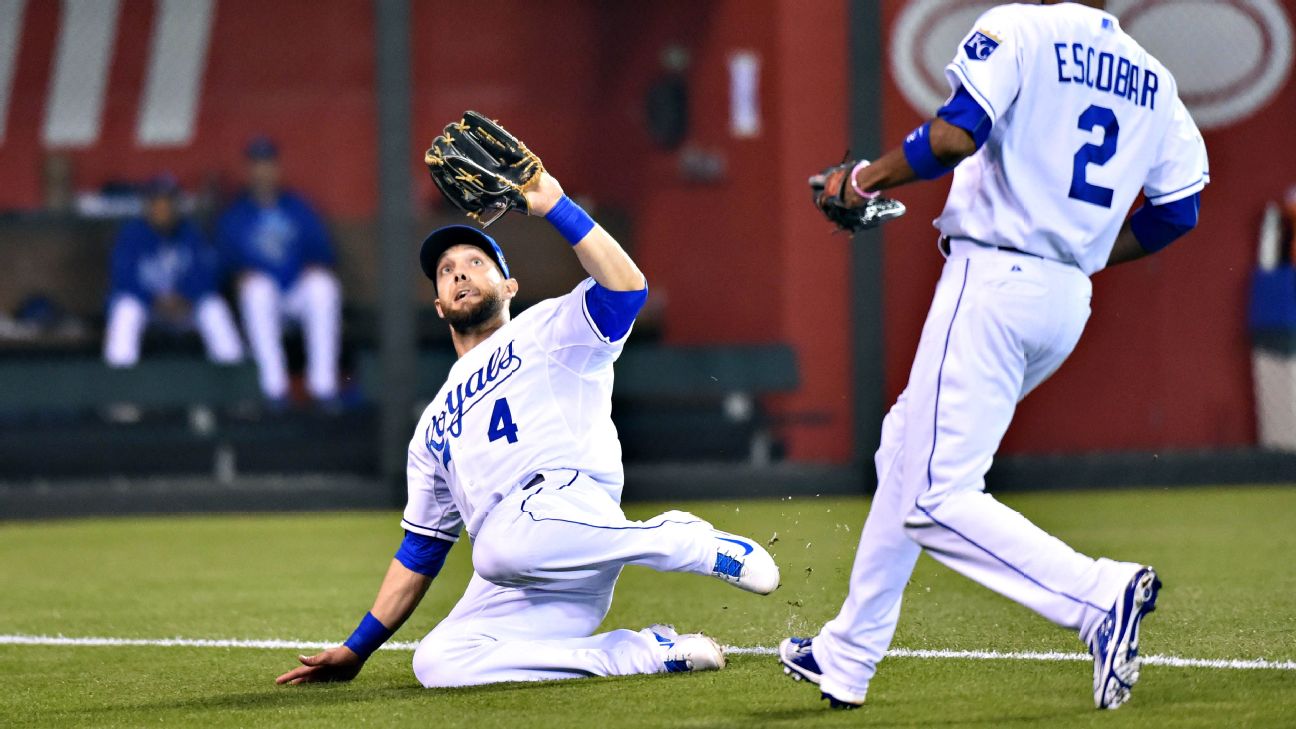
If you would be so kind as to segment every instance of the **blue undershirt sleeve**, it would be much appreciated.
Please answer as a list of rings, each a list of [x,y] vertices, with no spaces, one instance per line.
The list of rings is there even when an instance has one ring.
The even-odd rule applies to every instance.
[[[935,115],[950,124],[965,130],[972,136],[977,150],[981,147],[989,137],[993,124],[981,105],[976,102],[966,88],[960,86],[951,99]]]
[[[1142,248],[1149,253],[1156,253],[1197,226],[1201,193],[1196,193],[1188,197],[1172,202],[1160,205],[1143,204],[1131,217],[1130,222],[1131,230]]]
[[[439,572],[453,543],[448,541],[406,531],[405,536],[394,557],[409,570],[430,577],[435,577]]]
[[[606,288],[595,282],[585,293],[586,306],[591,318],[601,334],[610,341],[614,342],[626,336],[647,299],[648,291],[646,281],[643,289],[635,291],[614,291]]]

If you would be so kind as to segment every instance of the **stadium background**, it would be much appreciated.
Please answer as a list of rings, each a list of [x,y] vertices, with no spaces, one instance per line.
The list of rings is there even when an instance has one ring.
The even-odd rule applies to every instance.
[[[31,294],[45,294],[92,326],[102,318],[110,224],[87,223],[58,199],[139,181],[167,169],[211,207],[237,189],[244,141],[263,132],[281,143],[286,181],[321,207],[337,240],[347,312],[347,358],[362,413],[337,438],[353,441],[354,462],[312,468],[310,459],[240,459],[252,471],[297,473],[322,470],[398,478],[399,447],[377,445],[364,417],[376,418],[383,390],[414,384],[358,380],[365,362],[382,368],[390,270],[382,266],[378,157],[394,148],[407,163],[410,261],[419,231],[450,217],[421,168],[421,152],[440,126],[467,107],[487,111],[517,132],[623,237],[653,284],[653,303],[637,338],[667,354],[697,347],[738,357],[754,352],[791,373],[764,383],[715,386],[689,407],[663,395],[670,378],[703,374],[665,371],[653,392],[625,399],[618,416],[647,413],[642,461],[653,463],[736,461],[783,479],[795,490],[814,480],[844,490],[866,489],[879,416],[902,387],[940,262],[930,227],[947,182],[905,190],[910,215],[881,234],[850,242],[831,233],[806,200],[803,177],[848,148],[874,154],[922,119],[950,39],[986,3],[930,0],[918,2],[659,2],[632,5],[576,0],[476,3],[455,10],[455,26],[492,29],[487,49],[479,34],[450,31],[439,2],[409,4],[409,139],[382,138],[375,4],[363,1],[265,3],[240,1],[5,2],[9,92],[1,109],[0,310],[12,311]],[[1292,465],[1258,450],[1246,312],[1260,212],[1294,183],[1296,162],[1285,119],[1296,98],[1290,78],[1292,2],[1113,3],[1175,71],[1188,99],[1200,108],[1230,96],[1259,98],[1203,123],[1216,181],[1204,198],[1203,223],[1190,239],[1151,261],[1097,276],[1094,317],[1069,365],[1024,405],[1007,437],[998,473],[1004,482],[1070,483],[1078,467],[1090,481],[1175,481],[1185,473],[1256,481]],[[512,220],[498,227],[528,296],[563,291],[578,273],[550,232]],[[199,60],[171,97],[149,92],[163,15],[207,18],[188,24]],[[81,472],[59,470],[94,449],[94,430],[47,468],[10,458],[9,482],[91,476],[104,469],[134,478],[150,476],[147,449],[127,464],[89,459]],[[61,362],[94,360],[98,345],[92,334],[78,344],[7,343],[9,364],[27,363],[2,386],[16,390],[56,352]],[[62,37],[106,21],[112,24],[102,66],[78,67],[58,54]],[[742,422],[730,438],[679,456],[651,445],[655,433],[686,432],[696,421],[702,431]],[[7,420],[0,448],[29,454],[33,409],[49,442],[58,442],[35,398]],[[430,293],[408,266],[418,348],[444,354],[446,341],[426,314]],[[73,131],[60,130],[52,96],[62,82],[84,103]],[[157,469],[201,474],[220,457],[217,437],[191,461]],[[734,86],[739,61],[757,68],[751,95]],[[145,132],[150,113],[172,121],[165,133]],[[923,68],[928,85],[895,74],[899,67]],[[78,5],[94,19],[70,24]],[[734,120],[739,107],[755,109],[752,119]],[[686,63],[667,68],[667,48]],[[398,431],[387,414],[382,438]],[[713,382],[731,374],[717,364]],[[627,451],[638,452],[630,425]]]
[[[1296,452],[1296,429],[1258,432],[1258,407],[1296,422],[1296,276],[1286,249],[1272,282],[1293,287],[1258,307],[1281,326],[1258,336],[1247,328],[1263,212],[1296,184],[1292,34],[1296,0],[1111,0],[1124,25],[1169,64],[1205,133],[1213,167],[1199,229],[1157,257],[1096,276],[1093,319],[1072,360],[1022,406],[988,480],[1000,499],[1083,552],[1149,561],[1167,582],[1140,646],[1149,663],[1134,703],[1111,717],[1092,712],[1087,657],[1072,636],[924,557],[913,574],[895,644],[862,712],[822,714],[816,694],[785,680],[769,655],[781,636],[811,633],[841,605],[872,482],[871,458],[883,413],[902,387],[941,262],[930,226],[949,182],[905,187],[909,216],[853,241],[832,233],[809,203],[804,178],[845,151],[873,156],[929,115],[944,95],[940,69],[984,2],[964,0],[486,0],[455,5],[442,0],[0,0],[0,677],[0,726],[312,726],[436,722],[441,726],[657,726],[818,725],[1287,726],[1293,721],[1296,532]],[[297,652],[335,643],[353,629],[400,537],[404,453],[416,413],[440,382],[453,353],[412,260],[424,231],[461,218],[442,204],[420,161],[430,138],[468,107],[495,115],[539,152],[569,190],[624,242],[652,281],[651,299],[619,364],[614,413],[627,452],[627,513],[636,519],[677,507],[767,542],[785,577],[777,594],[761,599],[697,577],[626,569],[605,628],[671,621],[735,647],[725,672],[424,692],[410,675],[410,647],[453,606],[472,567],[467,544],[455,550],[418,611],[354,683],[295,690],[272,685]],[[150,175],[174,171],[206,227],[241,184],[244,144],[259,133],[278,140],[285,180],[323,211],[338,250],[344,305],[344,408],[321,411],[306,401],[299,378],[287,413],[263,407],[253,364],[217,369],[194,338],[150,337],[136,369],[109,370],[100,353],[113,233]],[[522,305],[568,289],[582,274],[549,226],[512,216],[494,226],[522,283]],[[1268,349],[1271,380],[1254,378],[1257,343]],[[289,334],[289,358],[300,367],[301,341]]]

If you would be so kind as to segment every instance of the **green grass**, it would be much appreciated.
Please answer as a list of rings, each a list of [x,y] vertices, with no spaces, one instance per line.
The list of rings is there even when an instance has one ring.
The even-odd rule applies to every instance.
[[[786,680],[769,656],[735,656],[720,673],[600,679],[431,691],[417,687],[406,652],[380,651],[355,683],[277,688],[271,679],[294,665],[293,651],[194,648],[0,646],[0,726],[411,726],[761,726],[1296,726],[1296,671],[1148,667],[1131,703],[1115,713],[1092,710],[1089,664],[896,658],[883,663],[861,712],[827,712],[812,690]],[[400,534],[396,514],[350,514],[120,519],[0,524],[0,633],[120,637],[263,638],[341,640],[367,608]],[[1014,495],[1002,499],[1084,552],[1154,563],[1166,581],[1158,611],[1145,625],[1143,652],[1202,658],[1296,658],[1296,488],[1235,488]],[[627,569],[605,626],[637,628],[660,620],[711,633],[730,645],[769,646],[785,635],[813,633],[840,606],[867,502],[859,499],[798,498],[786,501],[698,502],[686,507],[724,527],[769,540],[784,572],[783,588],[763,599],[701,577]],[[1080,652],[1078,639],[923,557],[910,583],[896,647]],[[457,600],[471,566],[467,543],[457,547],[422,607],[395,640],[420,639]],[[634,505],[627,510],[641,517],[661,510],[660,505]]]

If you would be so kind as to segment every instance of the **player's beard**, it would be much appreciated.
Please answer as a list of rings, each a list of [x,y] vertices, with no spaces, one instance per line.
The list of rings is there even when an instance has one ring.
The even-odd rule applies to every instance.
[[[480,289],[480,300],[473,306],[458,310],[446,308],[446,319],[450,326],[459,334],[469,334],[474,332],[484,325],[494,320],[502,310],[504,303],[497,291],[493,289]]]

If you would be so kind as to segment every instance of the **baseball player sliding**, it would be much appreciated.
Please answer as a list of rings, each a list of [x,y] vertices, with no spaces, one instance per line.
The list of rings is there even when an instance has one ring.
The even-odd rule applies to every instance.
[[[748,591],[767,595],[779,585],[779,571],[770,555],[754,540],[720,531],[692,514],[672,510],[642,522],[627,520],[619,505],[623,479],[618,437],[610,417],[614,366],[647,294],[646,279],[620,245],[569,198],[532,152],[493,122],[470,111],[435,141],[426,158],[434,180],[451,201],[487,224],[514,207],[545,218],[568,240],[589,277],[567,295],[541,302],[513,319],[508,308],[518,290],[499,245],[479,228],[454,224],[431,232],[422,245],[420,265],[436,289],[436,312],[449,323],[458,358],[440,392],[423,414],[409,446],[405,535],[371,609],[345,644],[300,660],[303,665],[278,677],[277,684],[345,680],[355,677],[368,657],[412,614],[463,530],[472,538],[474,573],[460,602],[422,641],[413,658],[414,674],[425,687],[447,687],[502,682],[720,669],[726,656],[716,641],[700,634],[679,634],[666,625],[592,635],[610,607],[614,586],[624,564],[713,576]]]
[[[880,160],[836,167],[811,180],[828,217],[851,229],[882,221],[895,204],[878,202],[877,191],[955,171],[951,191],[936,225],[946,261],[904,391],[886,417],[876,461],[878,488],[862,533],[847,598],[839,614],[811,638],[788,638],[779,648],[785,673],[815,683],[834,708],[858,707],[894,635],[904,588],[920,551],[1078,634],[1094,655],[1093,699],[1099,708],[1119,708],[1139,677],[1139,621],[1154,609],[1160,583],[1151,566],[1085,557],[984,492],[983,479],[1019,401],[1051,375],[1074,349],[1090,312],[1090,274],[1158,251],[1197,225],[1199,193],[1209,180],[1206,150],[1199,132],[1179,97],[1174,77],[1095,2],[1003,5],[982,14],[945,71],[953,93],[944,107]],[[1141,189],[1147,201],[1126,221],[1126,214]]]

